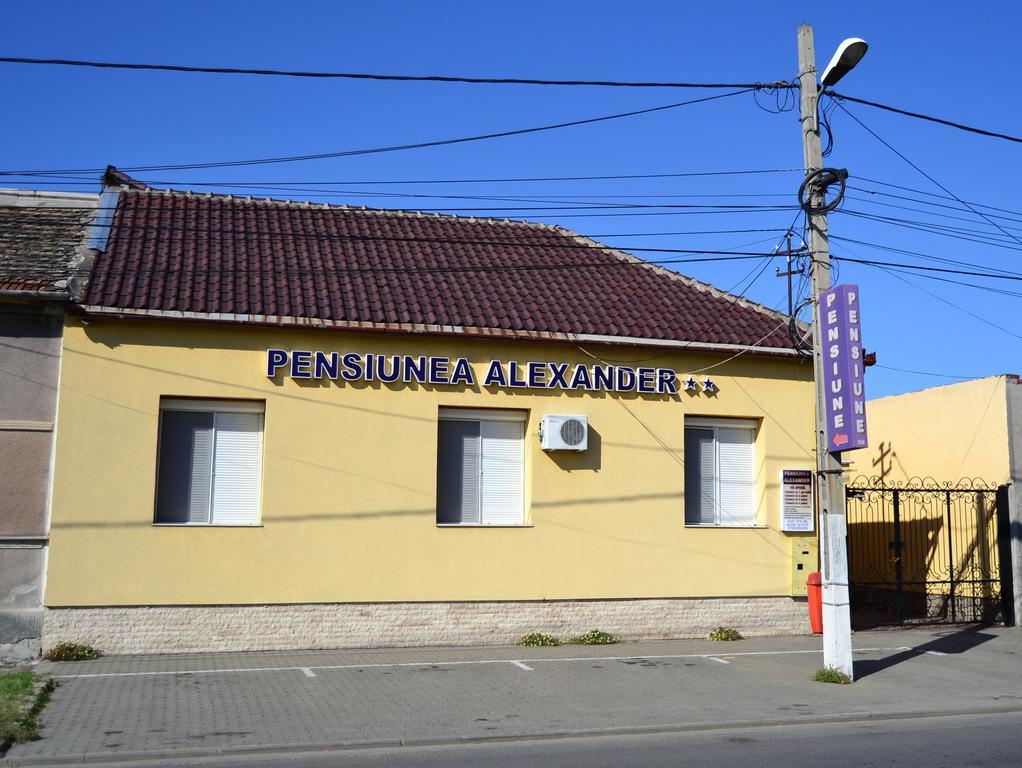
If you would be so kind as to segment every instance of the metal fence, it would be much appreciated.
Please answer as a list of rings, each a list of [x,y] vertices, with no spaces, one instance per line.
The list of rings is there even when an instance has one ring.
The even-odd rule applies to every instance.
[[[1004,585],[1001,564],[1008,537],[999,534],[1007,525],[1007,490],[971,478],[954,483],[943,483],[930,479],[915,479],[903,484],[892,484],[876,478],[859,478],[847,487],[847,514],[850,600],[854,627],[935,623],[1009,623],[1011,585]],[[1005,553],[1004,563],[1011,562]]]

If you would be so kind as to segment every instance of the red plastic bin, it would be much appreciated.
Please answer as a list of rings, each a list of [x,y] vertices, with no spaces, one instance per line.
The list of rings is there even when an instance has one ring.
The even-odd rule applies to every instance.
[[[808,575],[807,582],[807,589],[809,609],[809,614],[811,630],[814,634],[822,634],[823,630],[822,597],[822,575],[818,572],[813,572]]]

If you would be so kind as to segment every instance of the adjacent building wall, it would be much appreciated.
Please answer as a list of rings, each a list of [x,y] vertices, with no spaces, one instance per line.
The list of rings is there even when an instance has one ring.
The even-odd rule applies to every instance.
[[[39,304],[1,303],[0,308],[0,658],[30,658],[38,654],[42,620],[42,599],[47,529],[47,512],[63,314],[62,306],[51,309]]]
[[[1006,381],[1006,389],[1008,414],[1010,471],[1009,506],[1012,512],[1010,525],[1011,537],[1012,571],[1014,586],[1014,614],[1016,626],[1022,626],[1022,380],[1017,376],[1007,376]]]
[[[870,448],[846,453],[846,457],[853,462],[852,475],[875,476],[889,482],[903,482],[913,478],[931,477],[942,482],[956,482],[965,478],[977,478],[995,486],[1010,481],[1007,448],[1007,423],[1006,376],[995,376],[867,401],[867,414]]]
[[[358,631],[358,626],[401,626],[410,642],[502,640],[525,624],[580,622],[639,636],[664,636],[728,620],[764,631],[792,631],[805,607],[789,598],[792,540],[780,530],[779,477],[781,469],[812,467],[812,368],[795,360],[740,357],[712,370],[717,392],[654,396],[295,380],[265,377],[266,347],[469,357],[480,378],[489,359],[595,362],[575,345],[145,321],[91,319],[87,326],[70,319],[65,330],[47,604],[47,645],[61,639],[88,640],[129,651],[192,648],[298,647],[312,644],[389,642],[394,632]],[[265,400],[262,526],[252,528],[152,526],[160,396]],[[435,517],[438,410],[448,406],[526,410],[526,528],[440,528]],[[684,420],[686,415],[757,418],[758,524],[755,528],[705,529],[684,526]],[[590,449],[583,454],[545,453],[539,448],[538,423],[544,413],[580,413],[590,418]],[[593,354],[692,372],[723,361],[720,355],[605,347],[586,350]],[[244,628],[271,618],[280,635]],[[459,621],[445,629],[434,622]]]
[[[853,463],[852,476],[866,475],[897,484],[916,478],[931,478],[941,483],[978,482],[987,486],[1008,485],[1015,625],[1022,616],[1022,387],[1017,376],[1002,375],[946,385],[868,401],[867,415],[871,446],[848,454]],[[997,525],[992,517],[985,525]]]

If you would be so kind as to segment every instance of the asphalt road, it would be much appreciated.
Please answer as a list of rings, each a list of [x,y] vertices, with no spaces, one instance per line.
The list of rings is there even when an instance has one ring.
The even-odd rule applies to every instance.
[[[1002,768],[1022,765],[1022,712],[1002,715],[981,715],[875,721],[842,724],[771,727],[628,736],[528,740],[427,747],[409,747],[313,753],[250,755],[208,759],[162,760],[157,764],[177,768],[388,768],[552,768],[780,768],[824,767],[829,768]],[[151,767],[157,762],[118,762],[118,768]]]

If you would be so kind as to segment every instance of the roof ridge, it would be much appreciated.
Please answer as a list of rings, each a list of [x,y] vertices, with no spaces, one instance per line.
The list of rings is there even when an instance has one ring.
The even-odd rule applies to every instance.
[[[219,199],[285,208],[295,209],[315,207],[325,209],[386,216],[413,218],[433,218],[490,225],[509,225],[557,232],[563,229],[556,224],[495,217],[468,216],[430,211],[380,208],[285,198],[239,196],[227,193],[205,192],[167,188],[147,187],[143,189],[130,188],[123,190],[126,194],[142,195],[148,193],[195,198]]]

